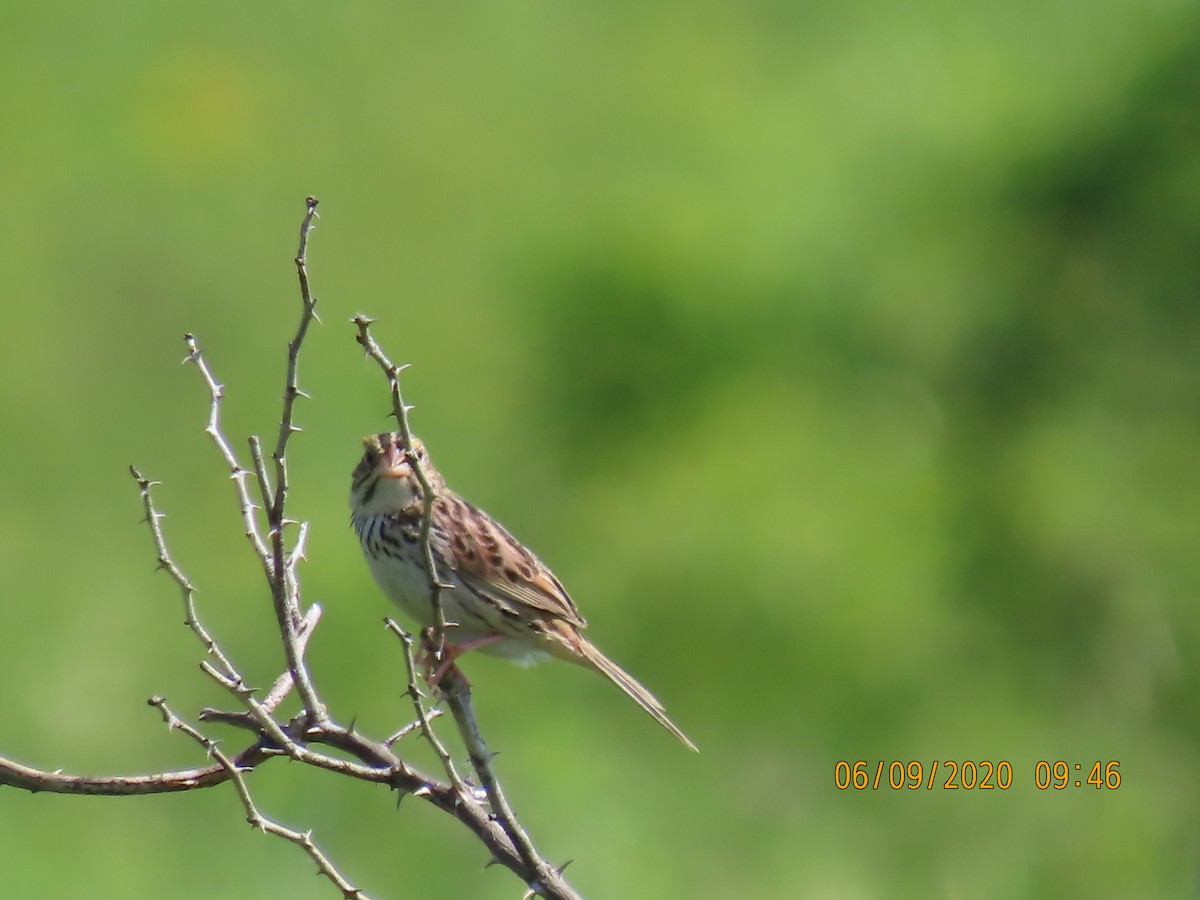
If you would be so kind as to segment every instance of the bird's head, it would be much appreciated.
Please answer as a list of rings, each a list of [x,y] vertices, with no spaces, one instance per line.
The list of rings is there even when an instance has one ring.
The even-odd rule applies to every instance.
[[[422,493],[411,456],[405,447],[402,435],[398,432],[372,435],[363,439],[364,453],[353,473],[349,504],[354,515],[397,514],[421,503]],[[428,460],[428,455],[423,442],[414,437],[411,446],[412,453],[426,478],[435,489],[438,477]]]

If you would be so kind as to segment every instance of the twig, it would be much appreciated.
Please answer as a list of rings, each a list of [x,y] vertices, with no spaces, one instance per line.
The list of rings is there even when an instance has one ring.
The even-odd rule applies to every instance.
[[[286,697],[293,687],[293,679],[290,669],[286,669],[275,679],[268,694],[261,702],[261,709],[270,715]],[[302,656],[306,650],[308,642],[324,610],[319,604],[313,604],[306,612],[297,630],[297,643]],[[248,717],[246,712],[226,714],[231,717]],[[206,717],[202,713],[201,720]]]
[[[300,227],[299,246],[295,260],[301,291],[302,311],[295,335],[289,343],[279,431],[273,457],[275,464],[275,485],[273,494],[264,481],[262,490],[271,497],[267,515],[271,546],[271,560],[274,577],[269,579],[273,602],[281,632],[288,665],[305,708],[316,723],[327,719],[327,711],[314,686],[296,639],[296,630],[301,619],[294,561],[290,565],[284,542],[283,530],[288,521],[285,514],[289,483],[286,453],[290,437],[299,430],[294,421],[295,399],[306,395],[298,388],[298,368],[299,354],[310,325],[316,318],[316,301],[310,291],[307,272],[307,248],[309,235],[317,216],[317,198],[309,196],[306,201],[306,212]]]
[[[208,756],[212,757],[226,771],[233,782],[246,813],[247,822],[253,827],[265,833],[276,835],[301,847],[316,864],[319,872],[330,880],[341,892],[344,900],[369,900],[364,893],[351,885],[312,841],[311,832],[301,832],[290,829],[262,815],[253,800],[243,774],[246,770],[222,752],[216,741],[204,735],[195,728],[175,715],[162,697],[153,697],[148,703],[158,709],[169,729],[180,730],[201,745]]]
[[[184,599],[186,613],[185,622],[203,643],[209,655],[217,660],[217,667],[205,659],[201,664],[201,669],[246,706],[254,720],[278,742],[286,744],[286,736],[270,716],[270,711],[252,699],[253,689],[249,687],[240,672],[232,663],[199,620],[195,610],[194,597],[195,590],[168,550],[160,523],[163,516],[154,506],[150,493],[153,482],[145,478],[134,466],[129,468],[139,487],[147,522],[153,535],[159,567],[167,571],[179,586]]]
[[[419,541],[424,553],[429,582],[435,643],[435,661],[443,659],[446,625],[441,597],[442,590],[453,589],[453,585],[443,582],[440,578],[430,539],[433,506],[436,499],[432,486],[413,448],[413,438],[407,414],[413,407],[404,404],[400,387],[400,374],[409,366],[393,364],[370,334],[370,327],[374,321],[368,316],[359,313],[352,320],[359,330],[356,339],[368,356],[378,364],[388,379],[392,403],[392,413],[396,420],[408,458],[421,488],[423,504]]]
[[[397,635],[401,639],[407,676],[407,686],[406,693],[412,701],[420,729],[433,748],[451,782],[456,785],[463,785],[463,781],[456,769],[447,749],[430,725],[431,717],[426,711],[421,701],[422,694],[417,684],[417,675],[413,652],[413,637],[394,620],[388,616],[384,621],[386,629]]]
[[[138,485],[145,516],[144,521],[148,524],[153,538],[159,568],[167,572],[180,588],[185,610],[185,623],[205,647],[206,653],[214,659],[227,677],[240,683],[241,678],[236,668],[198,617],[194,602],[195,588],[170,555],[160,522],[164,515],[155,508],[151,495],[151,488],[159,483],[146,478],[137,468],[131,465],[128,469]]]
[[[219,766],[215,766],[143,775],[123,776],[87,776],[68,774],[61,771],[48,772],[0,757],[0,785],[7,785],[36,793],[41,792],[102,796],[127,796],[171,793],[215,786],[227,782],[229,775]]]
[[[444,673],[441,684],[446,699],[468,751],[471,762],[485,790],[495,817],[510,838],[521,860],[531,894],[542,894],[552,884],[558,889],[572,890],[561,877],[562,867],[555,868],[541,857],[510,807],[491,766],[491,755],[487,749],[476,720],[470,698],[469,683],[456,666],[452,665]],[[433,611],[433,651],[436,659],[442,659],[445,624],[440,598],[441,590],[454,587],[441,581],[430,538],[433,505],[436,499],[419,457],[413,450],[408,414],[412,407],[405,404],[400,393],[399,376],[405,367],[393,364],[369,332],[374,320],[360,313],[352,320],[358,329],[356,340],[388,377],[393,409],[411,466],[421,487],[423,501],[422,522],[418,540],[425,556],[430,600]],[[403,642],[409,677],[409,687],[424,731],[441,758],[452,781],[461,785],[447,753],[424,719],[416,688],[412,657],[412,638],[389,618],[388,627],[400,636]]]
[[[419,719],[415,720],[388,737],[384,739],[383,744],[390,748],[407,736],[415,731],[424,732],[428,722],[440,717],[443,713],[442,709],[435,708],[424,711],[426,722],[423,722]]]
[[[252,464],[254,468],[255,479],[258,486],[262,509],[269,511],[273,504],[273,489],[270,482],[270,477],[266,469],[265,461],[260,438],[256,435],[251,435],[247,440]]]
[[[295,258],[303,308],[302,314],[295,335],[289,343],[282,412],[276,446],[273,456],[276,466],[276,488],[273,500],[273,511],[277,519],[282,519],[289,485],[286,461],[287,446],[292,434],[300,430],[294,423],[294,408],[297,397],[309,398],[298,386],[298,368],[299,354],[309,327],[314,320],[319,321],[316,311],[316,300],[311,294],[307,270],[307,248],[309,236],[317,218],[318,199],[311,196],[306,199],[307,210],[300,227],[299,247]]]
[[[529,871],[538,875],[529,888],[534,891],[534,884],[546,882],[559,878],[566,865],[555,868],[542,858],[510,806],[491,764],[495,754],[489,752],[474,713],[469,682],[457,667],[452,666],[445,674],[441,683],[445,697],[468,751],[469,757],[497,819],[508,834]]]
[[[250,498],[246,482],[249,473],[239,462],[221,428],[220,417],[224,391],[223,385],[216,380],[203,355],[196,337],[190,332],[183,336],[189,352],[182,362],[196,364],[210,392],[210,410],[205,432],[216,445],[230,472],[230,476],[235,484],[245,532],[262,564],[267,577],[271,578],[270,556],[253,513],[255,505]]]
[[[285,669],[276,679],[267,696],[261,703],[265,711],[273,712],[291,690],[293,686],[293,677],[290,669]],[[296,632],[296,638],[298,649],[301,655],[305,653],[309,639],[312,635],[323,611],[319,604],[313,604],[306,612]]]
[[[304,659],[308,642],[320,618],[322,608],[314,604],[302,613],[298,567],[304,559],[309,527],[286,517],[288,482],[286,449],[291,435],[299,430],[293,421],[295,400],[304,395],[297,385],[298,358],[308,326],[317,319],[306,268],[307,241],[316,215],[316,200],[309,197],[296,260],[303,305],[300,324],[290,344],[279,433],[274,453],[274,486],[258,437],[250,438],[251,469],[241,464],[223,430],[221,418],[224,393],[193,334],[185,335],[189,362],[195,364],[208,388],[210,401],[205,433],[213,440],[234,484],[243,526],[270,588],[287,665],[261,700],[198,617],[193,585],[168,551],[159,513],[151,497],[154,483],[132,467],[159,563],[178,585],[185,609],[185,622],[206,648],[201,670],[232,695],[241,709],[235,712],[204,709],[199,720],[246,729],[254,739],[236,755],[224,754],[213,740],[174,715],[160,699],[151,700],[171,727],[181,729],[204,747],[216,762],[206,767],[134,776],[84,776],[37,769],[0,756],[0,784],[31,791],[118,796],[195,790],[233,781],[252,825],[299,844],[346,897],[363,897],[314,846],[309,835],[272,822],[257,812],[243,774],[270,760],[281,757],[419,797],[463,823],[480,840],[492,860],[519,874],[533,893],[561,900],[578,897],[557,871],[538,858],[504,800],[476,726],[461,727],[475,767],[488,790],[473,789],[461,779],[430,724],[441,712],[423,709],[411,652],[412,638],[394,626],[405,641],[409,685],[418,720],[380,743],[332,721],[311,679]],[[405,407],[399,395],[398,369],[376,348],[367,331],[370,320],[360,316],[360,341],[390,376],[397,418],[426,497],[423,541],[434,596],[442,589],[428,542],[433,493],[412,449]],[[432,741],[447,771],[448,781],[433,779],[398,756],[392,746],[417,727]],[[286,722],[276,717],[278,708],[294,687],[300,696],[301,712]],[[465,705],[455,688],[446,699],[459,721],[474,722],[468,695]],[[286,525],[299,524],[296,540],[289,550],[282,538]],[[260,505],[250,498],[249,476],[257,482]],[[255,510],[263,508],[268,531],[265,537]],[[438,623],[444,628],[439,598],[435,605]]]

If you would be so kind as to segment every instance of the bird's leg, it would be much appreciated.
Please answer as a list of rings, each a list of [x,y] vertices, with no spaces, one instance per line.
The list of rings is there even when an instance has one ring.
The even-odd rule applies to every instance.
[[[502,637],[498,633],[481,636],[456,644],[443,640],[440,655],[435,644],[433,628],[425,628],[422,633],[422,651],[421,660],[427,684],[436,690],[440,682],[451,668],[457,668],[456,663],[457,658],[470,651],[488,646]],[[464,674],[459,669],[459,675],[469,683]],[[435,661],[437,665],[436,671],[434,667]]]

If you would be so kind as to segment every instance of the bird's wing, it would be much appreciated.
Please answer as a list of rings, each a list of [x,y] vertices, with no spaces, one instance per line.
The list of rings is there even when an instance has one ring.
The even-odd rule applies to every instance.
[[[472,590],[492,595],[498,602],[519,604],[536,616],[560,620],[583,629],[587,624],[561,583],[546,565],[482,510],[447,492],[438,498],[434,514],[443,556],[452,560],[459,578]]]

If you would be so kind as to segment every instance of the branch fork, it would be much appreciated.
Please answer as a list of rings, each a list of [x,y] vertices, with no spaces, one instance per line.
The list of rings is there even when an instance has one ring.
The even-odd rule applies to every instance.
[[[451,664],[437,686],[464,742],[478,788],[462,776],[433,725],[443,712],[422,703],[411,636],[393,620],[386,619],[386,629],[399,638],[414,719],[383,739],[372,739],[336,722],[320,693],[304,655],[323,613],[319,604],[303,605],[299,567],[305,560],[309,525],[286,515],[289,492],[288,450],[291,438],[302,430],[295,422],[296,400],[309,397],[298,385],[298,361],[311,325],[319,320],[307,270],[307,249],[319,202],[309,196],[301,223],[296,265],[301,299],[300,319],[287,350],[279,426],[269,461],[258,436],[248,438],[250,465],[244,465],[224,432],[221,416],[226,389],[213,372],[195,334],[186,334],[184,364],[194,364],[209,392],[209,406],[204,431],[212,441],[234,488],[241,525],[269,590],[286,664],[265,692],[250,686],[240,667],[202,622],[196,604],[196,589],[169,550],[152,489],[159,484],[131,465],[157,564],[177,586],[184,609],[184,622],[204,649],[200,669],[232,697],[236,710],[203,709],[197,721],[234,727],[251,735],[240,751],[226,752],[218,741],[174,712],[162,696],[148,700],[170,730],[182,732],[201,748],[210,762],[202,767],[141,775],[91,777],[37,769],[0,756],[0,785],[31,791],[123,796],[195,790],[232,782],[250,826],[298,845],[345,900],[366,900],[366,894],[354,885],[316,845],[311,831],[288,828],[261,813],[253,800],[248,778],[258,766],[280,756],[348,777],[389,786],[400,794],[418,797],[466,825],[485,847],[489,866],[499,864],[516,873],[528,888],[525,897],[578,898],[561,873],[538,853],[506,800],[473,710],[469,681]],[[420,538],[428,565],[430,595],[435,613],[434,652],[440,660],[445,651],[445,623],[440,592],[452,588],[439,578],[428,536],[434,493],[415,453],[399,379],[406,366],[394,365],[371,336],[369,316],[355,316],[356,340],[384,371],[391,393],[393,412],[426,499]],[[418,732],[434,747],[445,777],[431,777],[405,761],[394,749],[403,739]],[[286,722],[278,717],[279,707],[295,690],[302,710]]]

